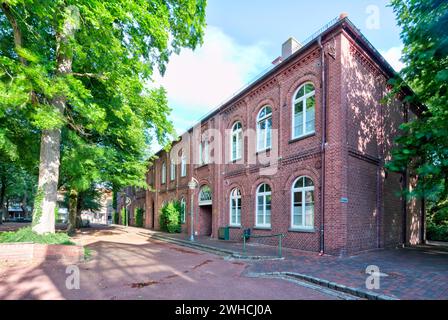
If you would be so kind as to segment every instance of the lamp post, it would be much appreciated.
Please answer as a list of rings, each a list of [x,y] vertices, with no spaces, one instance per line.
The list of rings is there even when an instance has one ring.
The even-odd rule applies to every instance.
[[[128,218],[128,207],[130,206],[131,202],[131,198],[127,196],[125,196],[125,204],[126,202],[125,208],[125,212],[126,226],[128,226],[129,219]]]
[[[198,182],[193,176],[191,180],[188,184],[189,189],[191,190],[190,209],[190,226],[191,232],[190,237],[190,241],[194,241],[194,191],[198,185]]]

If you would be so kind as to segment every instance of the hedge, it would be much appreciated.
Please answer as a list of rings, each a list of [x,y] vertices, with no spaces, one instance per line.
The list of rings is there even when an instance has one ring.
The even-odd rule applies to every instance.
[[[164,205],[161,209],[159,221],[161,230],[166,232],[173,233],[181,233],[180,205],[179,201],[171,201]]]

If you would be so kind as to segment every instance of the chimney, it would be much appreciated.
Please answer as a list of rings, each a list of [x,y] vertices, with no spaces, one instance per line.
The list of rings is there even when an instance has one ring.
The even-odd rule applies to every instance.
[[[282,45],[282,55],[281,57],[283,61],[289,57],[291,55],[302,47],[302,43],[301,45],[295,38],[291,37]]]
[[[342,12],[339,16],[339,20],[341,20],[347,17],[348,17],[348,13],[346,12]]]

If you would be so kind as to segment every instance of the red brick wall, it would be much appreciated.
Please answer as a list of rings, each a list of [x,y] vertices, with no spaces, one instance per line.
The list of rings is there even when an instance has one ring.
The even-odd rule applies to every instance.
[[[19,261],[32,261],[55,260],[61,260],[65,262],[72,263],[78,262],[84,258],[84,251],[82,246],[68,245],[51,245],[28,243],[5,243],[0,245],[0,261],[6,261],[10,262]]]
[[[158,220],[159,210],[163,202],[186,197],[188,210],[187,222],[183,227],[183,232],[190,232],[190,191],[186,185],[193,175],[199,182],[199,187],[207,185],[212,189],[213,201],[211,220],[213,236],[217,237],[218,228],[229,224],[229,199],[231,190],[237,186],[242,191],[242,227],[231,229],[231,239],[241,240],[242,228],[253,228],[253,234],[285,233],[284,246],[318,252],[320,248],[320,226],[322,222],[321,187],[325,187],[325,235],[324,242],[325,252],[340,255],[374,248],[399,244],[401,237],[402,201],[397,193],[401,189],[398,175],[384,171],[384,162],[388,159],[399,125],[404,119],[400,105],[382,106],[381,100],[385,93],[386,74],[346,32],[340,28],[323,38],[327,83],[327,142],[325,148],[325,176],[321,177],[322,163],[321,147],[322,133],[322,94],[320,50],[316,43],[292,61],[285,62],[277,71],[232,103],[227,105],[182,136],[182,141],[174,143],[172,154],[179,155],[179,148],[187,149],[190,159],[197,159],[199,142],[198,137],[205,135],[210,143],[211,160],[221,153],[225,156],[218,163],[201,166],[195,164],[189,165],[187,177],[180,178],[180,165],[176,169],[177,177],[175,181],[170,181],[169,157],[161,151],[153,166],[155,170],[153,185],[155,192],[146,192],[146,208],[155,207],[155,229],[159,229]],[[244,138],[243,160],[236,163],[229,163],[229,133],[235,121],[240,121],[245,131],[256,131],[256,118],[259,111],[264,105],[270,105],[273,111],[272,125],[279,133],[273,136],[273,148],[269,152],[257,154],[255,148],[255,138],[248,135]],[[291,187],[296,178],[304,175],[309,176],[315,184],[315,205],[314,228],[311,232],[294,232],[289,230],[291,223]],[[313,82],[316,91],[315,134],[296,141],[291,141],[292,98],[297,88],[305,82]],[[255,229],[255,192],[260,183],[268,183],[272,190],[272,207],[271,228],[267,230]],[[419,230],[419,202],[408,205],[408,239],[415,243]],[[202,233],[204,225],[209,225],[198,206],[198,188],[194,192],[194,203],[195,231]],[[275,170],[268,175],[262,171],[261,158],[267,154],[276,165]],[[166,161],[167,183],[162,185],[160,180],[161,162]],[[224,137],[222,144],[217,144],[218,138],[209,130],[214,130]],[[147,227],[152,227],[152,217],[147,219]],[[320,186],[323,178],[326,185]]]

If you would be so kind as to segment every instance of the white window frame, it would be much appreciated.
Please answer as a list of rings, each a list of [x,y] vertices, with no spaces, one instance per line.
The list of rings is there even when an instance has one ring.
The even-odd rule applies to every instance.
[[[240,159],[242,158],[243,150],[243,136],[242,138],[243,131],[241,122],[237,121],[232,127],[232,132],[230,138],[230,155],[231,161],[235,161]],[[235,157],[234,154],[234,145],[235,147]],[[234,144],[234,139],[236,136],[235,142]]]
[[[181,160],[181,177],[185,177],[187,174],[187,169],[186,156],[183,151],[182,153]]]
[[[209,147],[208,142],[207,140],[203,140],[199,145],[199,164],[201,165],[205,165],[209,163]]]
[[[173,181],[175,180],[176,176],[176,164],[174,160],[172,158],[170,161],[170,180]]]
[[[161,184],[165,184],[166,182],[166,163],[164,162],[162,163],[161,176]]]
[[[269,184],[265,183],[261,183],[257,188],[256,193],[256,200],[255,221],[255,227],[267,228],[271,228],[272,218],[272,189]],[[258,223],[258,219],[259,211],[258,213],[259,207],[259,202],[258,200],[259,196],[263,196],[263,223]],[[266,200],[269,195],[271,196],[271,201],[270,206],[271,204],[271,210],[270,217],[271,223],[266,223],[266,215],[267,217],[266,210],[266,206],[267,202]],[[260,188],[264,185],[265,185],[269,186],[270,190],[271,191],[268,191],[260,192]]]
[[[306,198],[305,196],[307,191],[312,191],[315,200],[315,196],[314,194],[315,188],[313,180],[307,176],[300,176],[293,182],[291,190],[291,213],[290,217],[291,223],[290,222],[291,229],[298,230],[314,230],[315,202],[313,204],[313,209],[311,221],[311,225],[306,225]],[[302,225],[294,225],[294,194],[301,191],[302,201]],[[312,186],[303,186],[295,187],[296,184],[301,178],[306,179],[310,179],[313,184]]]
[[[186,201],[183,197],[180,202],[181,210],[181,223],[184,224],[186,223],[186,218],[187,210]]]
[[[306,125],[307,119],[306,110],[307,104],[307,100],[315,95],[315,85],[311,82],[306,82],[300,86],[295,92],[293,96],[292,106],[291,110],[292,112],[291,131],[291,135],[292,139],[296,139],[313,133],[315,132],[315,123],[312,131],[307,131]],[[302,104],[302,133],[298,135],[295,135],[295,105],[300,102],[304,102]],[[309,93],[305,93],[305,85],[313,85],[314,90]],[[297,99],[297,95],[303,86],[304,90],[304,95],[298,98]],[[316,111],[316,99],[315,101],[314,110],[314,115]]]
[[[230,217],[229,220],[230,224],[228,225],[237,227],[241,226],[241,216],[242,202],[241,192],[239,188],[233,188],[230,194],[229,205],[229,213]],[[236,221],[233,221],[233,216],[234,208],[236,211],[235,215]],[[236,206],[236,208],[233,207],[233,200],[235,200]],[[238,208],[239,210],[239,215],[238,212]],[[239,201],[239,205],[238,207],[238,203]]]
[[[258,152],[266,150],[271,148],[272,146],[272,107],[268,105],[267,105],[263,107],[262,107],[258,113],[257,118],[257,132],[256,136],[257,142],[256,140],[257,150]],[[263,141],[263,145],[261,147],[259,143],[260,142],[261,128],[261,123],[264,123],[262,122],[266,122],[264,133]],[[271,125],[271,127],[269,131],[270,139],[269,138],[270,143],[268,146],[268,135],[267,124],[270,119]],[[269,114],[265,114],[264,116],[260,118],[260,116],[263,110],[267,109],[267,108],[271,109]]]
[[[207,185],[203,185],[199,190],[198,200],[198,204],[199,206],[212,205],[212,200],[213,196],[211,188]],[[205,195],[206,197],[204,198],[203,196]]]

